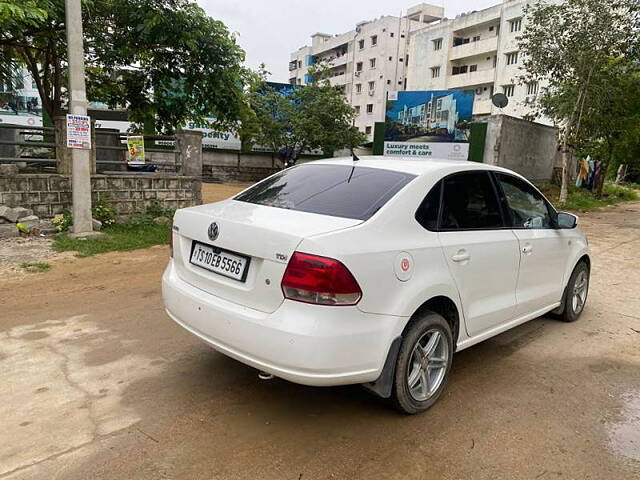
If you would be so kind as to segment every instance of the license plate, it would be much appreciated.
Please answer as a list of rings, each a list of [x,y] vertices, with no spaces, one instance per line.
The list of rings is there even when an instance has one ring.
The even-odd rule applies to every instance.
[[[190,263],[218,274],[243,282],[246,280],[246,276],[250,259],[248,257],[225,250],[198,242],[193,241]]]

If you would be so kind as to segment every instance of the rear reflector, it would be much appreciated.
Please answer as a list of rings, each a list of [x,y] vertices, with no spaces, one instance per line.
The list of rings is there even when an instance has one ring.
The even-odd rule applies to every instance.
[[[334,259],[297,252],[295,252],[291,258],[284,274],[281,286],[285,298],[301,302],[325,305],[353,305],[357,304],[362,295],[359,285],[348,269],[340,262]]]

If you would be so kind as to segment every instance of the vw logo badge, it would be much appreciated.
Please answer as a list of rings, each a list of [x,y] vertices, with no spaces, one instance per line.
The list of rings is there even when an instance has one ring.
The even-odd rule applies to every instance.
[[[208,236],[211,241],[212,241],[216,240],[219,234],[219,228],[218,223],[215,222],[211,223],[208,229]]]

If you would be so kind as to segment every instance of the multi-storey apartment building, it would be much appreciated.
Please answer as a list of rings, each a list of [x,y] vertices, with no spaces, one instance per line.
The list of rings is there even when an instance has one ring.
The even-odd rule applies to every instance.
[[[475,91],[474,116],[481,116],[498,113],[503,113],[519,117],[532,115],[530,103],[538,93],[540,87],[537,82],[523,83],[518,80],[523,75],[522,64],[522,53],[518,51],[517,37],[525,27],[524,10],[527,0],[504,0],[501,4],[482,10],[459,15],[454,19],[444,19],[436,24],[423,27],[411,34],[408,46],[407,90],[427,90],[462,89]],[[500,110],[491,103],[491,96],[499,91],[509,98],[509,105]]]
[[[473,113],[475,117],[501,113],[519,117],[530,117],[532,113],[531,103],[540,90],[538,82],[522,83],[522,53],[518,51],[517,37],[525,27],[524,8],[528,0],[503,0],[500,4],[481,10],[459,15],[453,19],[443,18],[443,8],[423,3],[409,9],[404,17],[387,16],[368,22],[359,23],[355,30],[339,35],[313,34],[311,46],[305,46],[292,53],[289,66],[291,84],[305,85],[310,82],[309,67],[322,61],[330,66],[332,74],[331,83],[344,88],[345,98],[358,110],[356,125],[371,137],[374,122],[384,121],[387,92],[399,90],[441,90],[454,89],[473,90],[475,94]],[[505,93],[510,103],[502,110],[492,104],[491,97],[498,92]]]
[[[304,85],[311,81],[309,69],[312,65],[322,63],[328,66],[332,75],[330,79],[331,84],[342,87],[346,99],[354,106],[358,114],[354,124],[371,138],[374,123],[384,120],[387,92],[405,89],[407,80],[406,73],[406,58],[408,42],[410,33],[442,19],[444,11],[442,7],[422,3],[409,9],[404,17],[386,16],[373,20],[358,23],[355,29],[345,33],[336,35],[317,33],[311,36],[312,41],[310,46],[303,46],[291,54],[289,66],[291,84]]]

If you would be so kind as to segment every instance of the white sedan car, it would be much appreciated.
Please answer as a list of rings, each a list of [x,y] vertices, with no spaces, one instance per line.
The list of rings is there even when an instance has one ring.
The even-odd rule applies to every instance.
[[[258,183],[230,199],[177,211],[173,224],[172,255],[162,281],[165,306],[170,318],[217,350],[266,373],[300,384],[319,386],[362,384],[371,391],[392,401],[402,412],[415,413],[429,408],[444,390],[454,353],[553,310],[565,321],[575,321],[583,310],[587,296],[591,263],[588,243],[576,226],[576,216],[557,212],[541,193],[522,176],[505,169],[472,162],[366,157],[356,161],[350,158],[316,161],[284,170]]]

